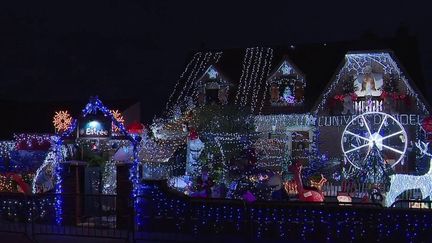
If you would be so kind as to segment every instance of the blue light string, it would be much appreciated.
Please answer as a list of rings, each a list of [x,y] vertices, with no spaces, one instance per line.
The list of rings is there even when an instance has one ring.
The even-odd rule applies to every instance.
[[[152,202],[146,205],[150,208],[147,212],[146,219],[150,218],[151,225],[156,225],[160,224],[169,230],[181,231],[189,229],[195,234],[202,234],[210,231],[213,235],[220,233],[224,235],[234,232],[238,235],[251,235],[252,238],[260,240],[268,239],[299,240],[310,242],[357,242],[361,240],[377,242],[387,242],[391,240],[395,242],[424,242],[432,233],[432,213],[427,210],[384,208],[357,207],[353,206],[307,205],[288,205],[281,203],[259,203],[243,204],[235,200],[231,201],[227,200],[213,204],[211,200],[195,202],[191,199],[184,199],[168,193],[158,184],[154,182],[146,182],[152,185],[151,189],[146,191],[146,197]],[[137,229],[140,231],[152,230],[144,226]],[[177,219],[170,226],[170,219]],[[158,232],[165,231],[157,228]],[[145,205],[140,206],[145,209]]]
[[[63,221],[63,207],[62,209],[63,201],[61,195],[63,191],[62,184],[62,174],[63,168],[60,163],[63,159],[62,148],[63,140],[71,135],[72,132],[75,131],[77,124],[77,120],[75,119],[66,131],[62,133],[59,137],[55,137],[56,140],[54,146],[53,150],[55,154],[56,164],[55,163],[54,177],[56,182],[55,185],[55,194],[56,192],[55,200],[55,204],[56,224],[61,225]]]

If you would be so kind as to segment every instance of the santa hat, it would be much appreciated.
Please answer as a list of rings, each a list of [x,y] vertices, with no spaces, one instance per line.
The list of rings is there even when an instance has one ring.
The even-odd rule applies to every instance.
[[[132,123],[128,126],[127,125],[127,130],[129,133],[138,134],[143,133],[143,132],[145,128],[145,126],[141,123],[137,121],[135,121]]]

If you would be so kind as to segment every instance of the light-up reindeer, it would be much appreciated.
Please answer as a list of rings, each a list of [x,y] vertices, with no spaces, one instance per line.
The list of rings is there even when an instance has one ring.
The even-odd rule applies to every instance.
[[[428,197],[428,196],[432,198],[432,154],[427,152],[429,143],[425,143],[420,141],[415,143],[417,148],[419,149],[423,156],[426,155],[431,158],[429,162],[429,168],[428,172],[422,175],[416,175],[396,174],[390,175],[390,181],[391,185],[386,197],[385,205],[389,207],[395,202],[396,197],[406,190],[415,189],[420,189],[422,196],[423,200]]]

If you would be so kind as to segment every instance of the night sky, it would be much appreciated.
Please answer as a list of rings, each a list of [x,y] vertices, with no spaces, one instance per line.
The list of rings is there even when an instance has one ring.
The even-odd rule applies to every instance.
[[[398,29],[403,29],[418,38],[425,80],[432,80],[432,35],[430,29],[430,8],[411,1],[382,3],[378,1],[358,1],[356,5],[329,1],[287,1],[283,4],[271,4],[267,1],[259,1],[264,4],[240,3],[233,1],[165,1],[161,0],[147,1],[92,1],[37,1],[0,3],[0,100],[23,101],[86,101],[90,95],[98,95],[103,99],[136,99],[141,101],[143,121],[147,122],[160,113],[186,61],[191,50],[259,46],[286,46],[299,43],[319,43],[359,39],[365,35],[375,34],[380,37],[392,37]]]

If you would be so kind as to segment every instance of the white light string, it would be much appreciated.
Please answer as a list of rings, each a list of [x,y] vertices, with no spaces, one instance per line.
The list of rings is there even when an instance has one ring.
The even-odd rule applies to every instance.
[[[264,103],[269,92],[269,87],[270,83],[267,79],[264,85],[263,96],[261,100],[261,104],[259,108],[259,114],[261,113],[263,106],[264,108]],[[273,49],[269,48],[270,53],[269,53],[270,55],[268,60],[269,60],[267,72],[265,76],[268,77],[269,75],[270,69],[272,64],[273,56]]]
[[[242,99],[241,106],[246,106],[248,102],[249,92],[251,89],[255,80],[256,72],[257,64],[260,60],[259,56],[260,52],[260,48],[256,47],[253,49],[254,51],[252,59],[253,60],[252,64],[252,68],[251,70],[250,77],[246,80],[247,82],[247,84],[245,88],[245,92],[242,95]]]
[[[183,79],[185,74],[189,71],[190,66],[191,64],[196,62],[198,57],[200,54],[199,52],[194,54],[192,60],[190,60],[186,67],[180,76],[180,77],[177,81],[174,87],[173,91],[169,97],[167,103],[166,102],[166,107],[167,111],[169,109],[173,98],[176,92],[178,87]]]
[[[244,75],[242,75],[239,81],[239,83],[236,96],[236,100],[235,104],[237,105],[241,105],[242,95],[245,91],[249,74],[249,69],[251,65],[253,53],[253,48],[247,48],[246,51],[245,56],[243,61],[243,65],[242,74],[244,73]]]
[[[261,102],[265,99],[267,83],[267,82],[268,81],[263,79],[269,76],[268,75],[270,68],[271,59],[269,59],[270,57],[270,51],[272,51],[272,49],[270,48],[266,48],[266,55],[265,53],[264,63],[261,70],[259,78],[259,84],[255,89],[254,87],[254,92],[252,97],[251,112],[255,112],[258,101],[258,96],[261,90],[263,89],[263,96],[265,97],[261,97]],[[260,112],[261,108],[261,107],[257,108]]]

